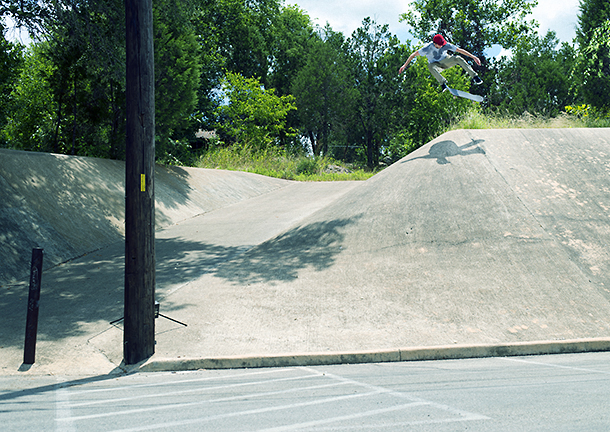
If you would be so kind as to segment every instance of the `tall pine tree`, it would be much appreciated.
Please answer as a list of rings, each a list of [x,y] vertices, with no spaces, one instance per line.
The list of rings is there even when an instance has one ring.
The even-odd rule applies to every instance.
[[[598,109],[610,111],[610,2],[606,0],[581,0],[580,7],[579,24],[576,39],[579,45],[579,56],[574,75],[576,79],[583,81],[578,82],[580,93],[586,103]]]

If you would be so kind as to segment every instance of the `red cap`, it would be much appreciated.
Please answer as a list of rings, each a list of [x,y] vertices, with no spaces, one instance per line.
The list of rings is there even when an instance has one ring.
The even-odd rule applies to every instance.
[[[446,44],[446,40],[444,38],[441,34],[436,34],[433,38],[433,43],[434,43],[438,45],[443,46]]]

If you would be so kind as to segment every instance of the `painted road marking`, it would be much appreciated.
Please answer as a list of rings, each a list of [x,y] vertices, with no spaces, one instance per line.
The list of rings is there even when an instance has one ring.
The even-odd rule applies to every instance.
[[[610,371],[605,371],[593,369],[568,366],[560,365],[556,364],[540,362],[529,360],[507,357],[500,358],[500,359],[509,361],[514,362],[530,364],[550,367],[557,368],[566,369],[584,372],[601,374],[610,375]]]
[[[308,429],[323,430],[357,430],[474,421],[484,420],[488,417],[419,398],[409,394],[361,382],[309,367],[270,369],[192,378],[184,373],[160,376],[162,381],[151,383],[76,390],[69,392],[69,387],[58,387],[56,422],[58,430],[69,431],[78,422],[85,428],[87,421],[101,421],[105,418],[130,417],[133,422],[117,432],[177,428],[193,425],[208,425],[233,419],[243,425],[259,419],[267,414],[285,411],[298,414],[309,409],[303,419],[290,424],[278,424],[281,420],[261,425],[258,430],[272,432]],[[190,387],[166,392],[154,390],[169,386],[178,387],[185,384]],[[162,412],[180,416],[159,421],[160,416],[153,414]],[[384,415],[395,412],[394,423],[388,423]],[[133,419],[157,418],[155,424]],[[354,408],[348,401],[360,400],[358,408]],[[92,395],[111,396],[91,401]],[[188,398],[186,402],[179,403],[180,397]],[[152,389],[150,394],[137,391]],[[222,406],[226,402],[236,402],[232,405]],[[113,392],[124,396],[115,398]],[[173,396],[172,403],[164,403]],[[259,379],[267,374],[268,379]],[[244,380],[237,383],[231,380]],[[137,416],[148,413],[153,415]],[[128,380],[133,377],[123,377]]]
[[[70,395],[67,387],[60,381],[57,385],[55,392],[55,410],[56,426],[55,428],[57,432],[72,432],[76,431],[73,419],[71,414]]]

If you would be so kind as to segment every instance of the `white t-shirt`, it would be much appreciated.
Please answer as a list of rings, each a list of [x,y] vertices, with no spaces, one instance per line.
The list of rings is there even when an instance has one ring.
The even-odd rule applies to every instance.
[[[447,51],[451,51],[456,52],[457,48],[455,45],[448,43],[438,49],[435,47],[433,42],[431,42],[418,50],[419,54],[427,57],[429,63],[438,62],[446,58],[448,55]]]

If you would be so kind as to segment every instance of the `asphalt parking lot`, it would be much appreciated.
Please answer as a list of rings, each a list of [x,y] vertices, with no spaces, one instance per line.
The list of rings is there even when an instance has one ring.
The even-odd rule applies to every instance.
[[[371,364],[304,367],[192,371],[184,372],[141,373],[123,376],[73,377],[0,377],[3,430],[112,431],[176,430],[185,431],[393,431],[401,430],[442,431],[534,430],[539,431],[604,431],[610,429],[610,353],[586,353],[580,354]]]

